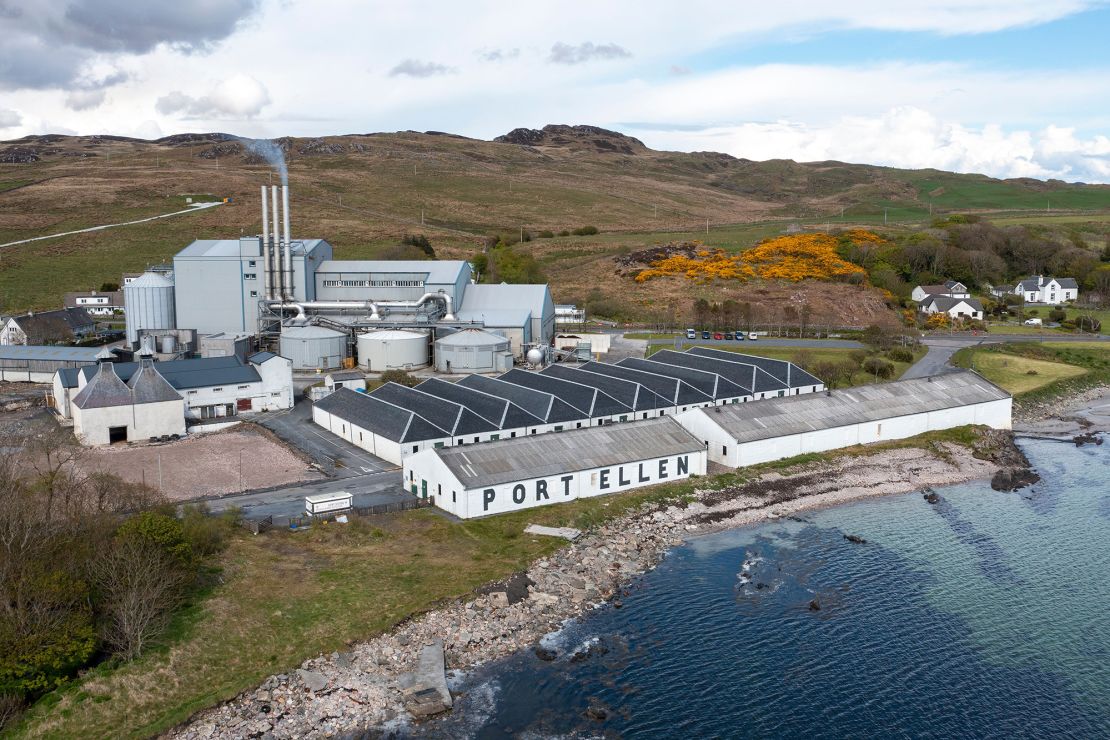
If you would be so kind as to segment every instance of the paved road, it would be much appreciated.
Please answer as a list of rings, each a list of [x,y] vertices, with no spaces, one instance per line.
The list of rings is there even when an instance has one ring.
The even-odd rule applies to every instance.
[[[961,348],[983,344],[994,344],[1010,342],[1035,341],[1110,341],[1110,337],[1104,336],[1085,337],[1081,336],[999,335],[987,334],[966,336],[932,336],[922,341],[928,348],[928,353],[901,376],[905,379],[918,378],[952,372],[957,369],[950,364],[951,357]]]
[[[241,509],[244,517],[248,519],[260,519],[272,515],[276,525],[287,524],[290,517],[304,515],[304,496],[341,491],[353,493],[353,506],[360,507],[397,502],[411,498],[411,494],[402,489],[400,470],[394,470],[338,479],[333,479],[268,491],[245,493],[207,501],[209,511],[218,512],[237,507]]]
[[[788,347],[818,349],[823,348],[856,349],[865,347],[862,343],[854,340],[828,339],[800,339],[761,337],[757,341],[745,340],[706,340],[702,339],[690,340],[682,337],[673,341],[679,351],[688,346],[706,346],[743,347],[747,350],[756,353],[760,346]],[[667,344],[667,340],[653,340],[651,344]]]
[[[293,409],[260,415],[255,418],[259,423],[272,431],[284,441],[311,456],[328,475],[345,478],[392,469],[398,467],[351,444],[314,424],[311,418],[312,404],[298,393]]]

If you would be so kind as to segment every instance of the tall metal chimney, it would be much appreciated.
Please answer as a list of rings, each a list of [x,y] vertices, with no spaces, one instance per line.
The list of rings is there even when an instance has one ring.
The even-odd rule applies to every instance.
[[[269,244],[269,213],[267,199],[267,186],[263,185],[261,189],[262,223],[262,234],[260,240],[263,251],[264,281],[264,295],[267,300],[273,299],[272,280],[272,251]]]
[[[291,250],[289,204],[289,194],[288,185],[282,185],[283,224],[284,246],[284,268],[286,275],[285,282],[289,300],[295,299]]]
[[[280,255],[279,214],[278,187],[274,186],[270,188],[271,195],[273,219],[272,220],[272,246],[274,261],[274,273],[276,278],[275,282],[274,299],[285,298],[284,276],[281,270]]]

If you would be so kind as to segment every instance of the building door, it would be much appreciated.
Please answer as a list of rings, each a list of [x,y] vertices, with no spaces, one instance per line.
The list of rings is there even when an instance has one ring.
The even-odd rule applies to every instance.
[[[127,427],[125,426],[108,427],[109,444],[113,444],[127,441]]]
[[[251,411],[252,400],[249,398],[244,399],[237,399],[236,403],[237,411],[243,412],[243,411],[247,412]]]
[[[421,497],[427,499],[427,481],[422,479],[421,484]]]
[[[417,494],[417,486],[415,482],[414,481],[411,485],[411,491],[412,495],[416,496]]]

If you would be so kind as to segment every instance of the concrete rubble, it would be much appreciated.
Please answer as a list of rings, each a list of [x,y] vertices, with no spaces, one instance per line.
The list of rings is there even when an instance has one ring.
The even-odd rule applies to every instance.
[[[290,673],[272,676],[256,689],[200,714],[168,735],[177,738],[327,738],[384,728],[449,709],[452,703],[443,674],[444,668],[466,670],[523,649],[535,649],[540,659],[555,659],[555,651],[536,645],[539,639],[588,609],[610,603],[616,608],[629,582],[657,564],[668,550],[690,536],[793,513],[808,508],[869,496],[904,492],[991,476],[999,467],[952,444],[930,452],[913,447],[807,465],[795,475],[767,474],[732,489],[698,491],[692,501],[678,505],[647,504],[588,533],[509,580],[513,585],[452,603],[403,623],[393,631],[355,645],[348,652],[317,656]]]

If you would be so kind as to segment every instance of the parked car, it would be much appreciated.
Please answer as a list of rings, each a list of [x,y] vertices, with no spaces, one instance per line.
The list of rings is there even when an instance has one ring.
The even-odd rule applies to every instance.
[[[736,339],[741,340],[745,339],[745,332],[741,330],[736,330],[735,335]]]
[[[723,340],[723,334],[719,332],[715,332],[713,335],[713,339],[716,340]]]
[[[686,332],[686,338],[689,339],[696,339],[696,331],[693,329],[687,329]]]
[[[734,336],[732,332],[730,332],[726,331],[725,333],[724,331],[724,339],[730,341],[734,339]]]
[[[751,341],[755,341],[759,338],[758,337],[754,332],[748,335],[748,339]]]
[[[703,331],[701,336],[703,340],[707,340],[711,338],[711,335],[709,331]]]
[[[1023,323],[1027,326],[1042,326],[1042,319],[1038,318],[1032,318],[1026,319]]]

